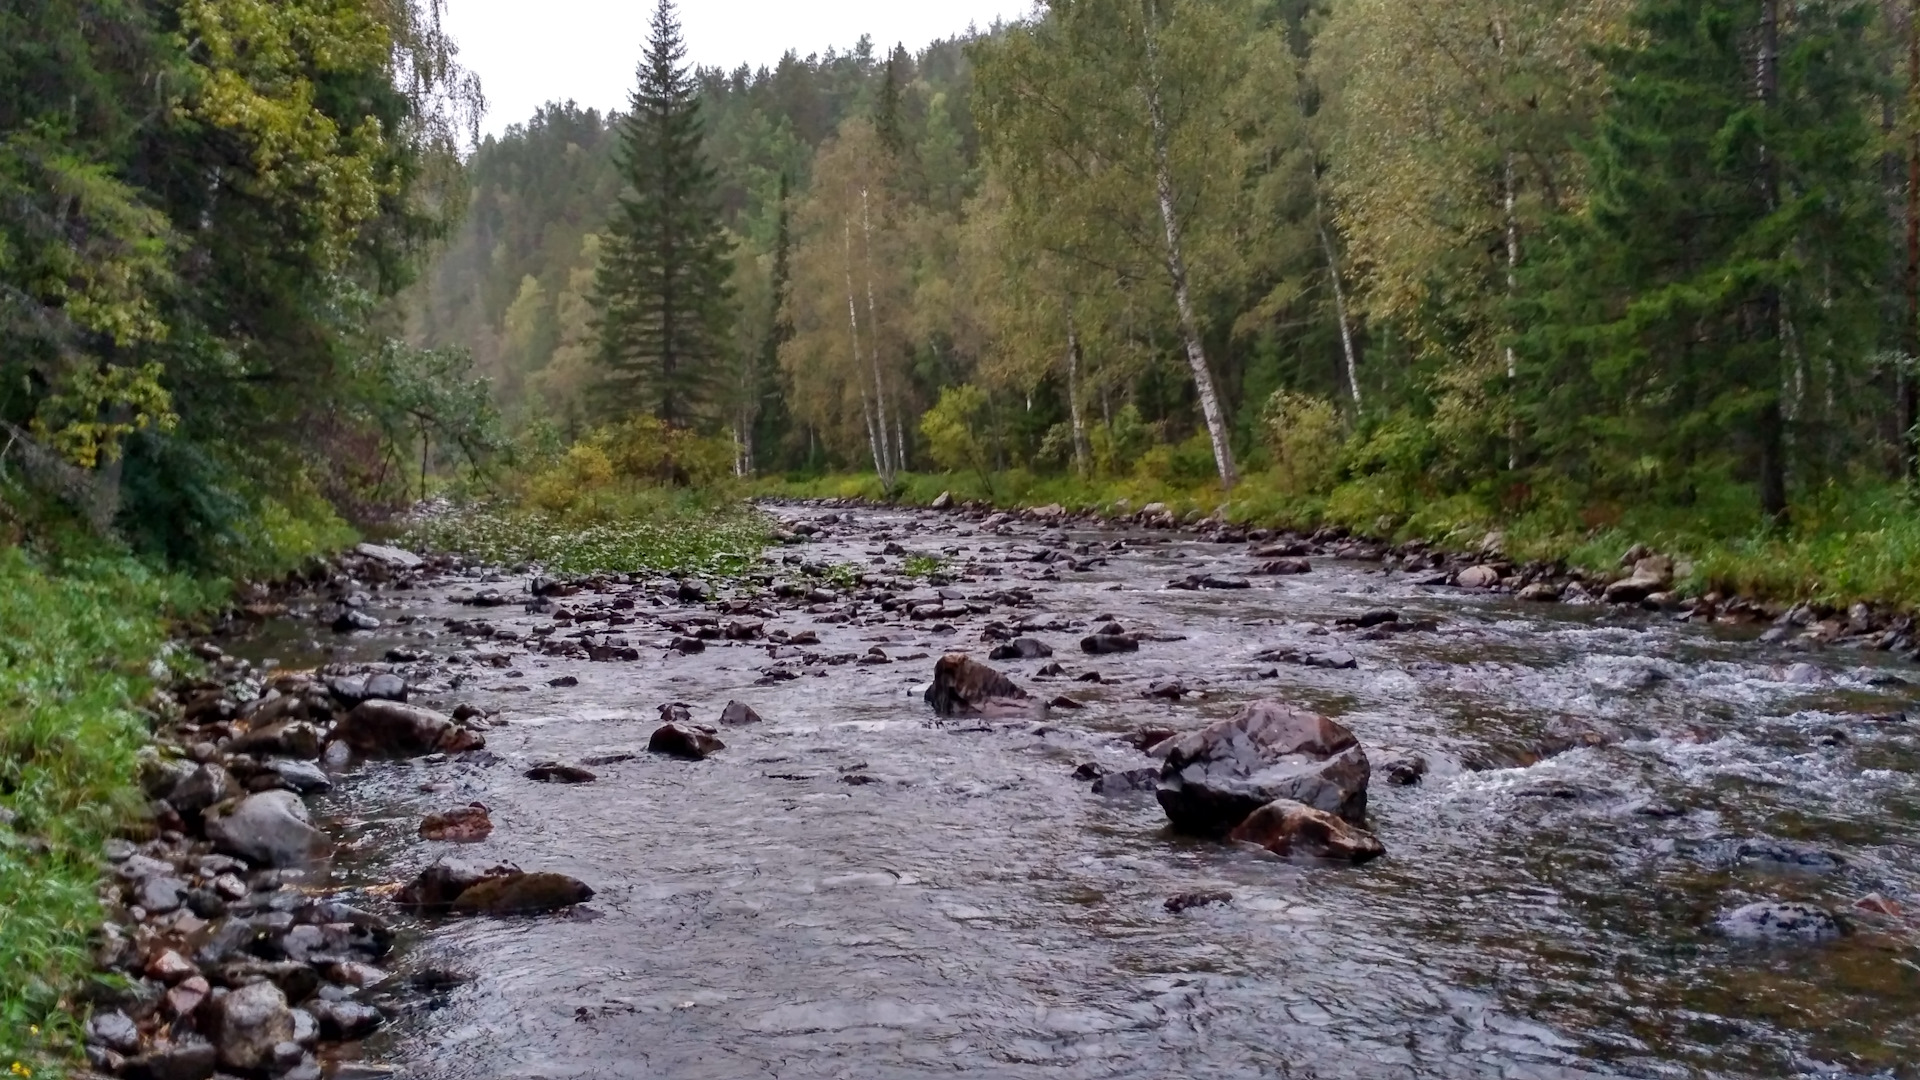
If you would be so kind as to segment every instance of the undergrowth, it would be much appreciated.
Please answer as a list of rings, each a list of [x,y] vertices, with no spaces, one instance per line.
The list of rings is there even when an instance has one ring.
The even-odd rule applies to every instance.
[[[535,565],[552,574],[570,575],[600,572],[736,575],[754,565],[770,534],[770,522],[760,513],[723,494],[671,489],[645,488],[620,495],[607,495],[559,512],[528,506],[464,506],[420,521],[410,527],[400,542],[417,548],[450,552],[504,566]]]
[[[0,550],[0,899],[0,1064],[30,1071],[69,1058],[77,1047],[82,1014],[73,996],[92,970],[90,936],[104,918],[99,899],[103,842],[142,810],[136,783],[136,754],[150,736],[138,703],[150,692],[149,667],[160,654],[167,634],[166,613],[199,610],[220,594],[221,587],[154,572],[133,558],[97,557],[51,565],[12,545]]]

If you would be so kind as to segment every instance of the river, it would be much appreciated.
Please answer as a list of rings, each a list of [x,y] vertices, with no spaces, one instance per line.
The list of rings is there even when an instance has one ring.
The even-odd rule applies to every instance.
[[[1920,673],[1880,654],[1756,644],[1758,628],[1706,627],[1604,606],[1541,605],[1438,586],[1367,563],[1316,557],[1312,572],[1229,591],[1173,591],[1170,579],[1250,571],[1249,549],[1165,532],[1018,523],[990,533],[958,515],[782,508],[822,528],[809,544],[772,550],[771,559],[857,565],[880,580],[903,572],[885,545],[944,558],[950,594],[968,600],[1029,588],[1033,603],[932,623],[881,612],[875,603],[787,601],[767,628],[817,632],[821,643],[787,650],[799,679],[762,686],[767,644],[714,642],[695,656],[668,652],[671,582],[612,587],[636,603],[620,633],[642,651],[638,663],[544,657],[519,640],[552,621],[517,604],[479,610],[453,601],[482,588],[524,594],[526,578],[491,574],[375,597],[386,627],[341,646],[307,640],[313,623],[275,625],[249,648],[288,662],[378,659],[397,646],[430,655],[412,669],[421,701],[476,704],[507,721],[486,733],[497,762],[372,763],[318,805],[349,841],[340,873],[353,889],[402,880],[443,854],[567,873],[598,891],[570,916],[408,922],[398,968],[457,971],[462,984],[388,1028],[365,1052],[418,1078],[1364,1077],[1730,1077],[1920,1075],[1920,954],[1904,920],[1855,916],[1851,905],[1874,892],[1906,904],[1920,889],[1916,727],[1901,719]],[[1362,867],[1310,865],[1171,835],[1153,797],[1103,798],[1072,774],[1086,761],[1119,770],[1151,763],[1115,737],[1149,725],[1194,729],[1262,696],[1310,705],[1352,727],[1377,761],[1369,812],[1388,855]],[[918,696],[941,652],[985,649],[983,626],[1027,619],[1067,673],[1043,679],[1044,658],[996,664],[1024,686],[1086,704],[1036,719],[938,722]],[[1807,900],[1847,914],[1856,932],[1834,943],[1755,946],[1715,933],[1715,916],[1752,900]],[[734,698],[754,706],[765,723],[721,731],[726,750],[694,763],[644,753],[660,704],[681,701],[707,724]],[[457,851],[416,837],[420,816],[475,801],[491,808],[492,839]],[[1440,623],[1430,632],[1369,636],[1333,623],[1382,606]],[[1133,655],[1083,657],[1078,640],[1107,618],[1152,637]],[[583,786],[535,783],[524,767],[624,755]],[[474,662],[474,638],[447,631],[445,619],[491,621],[509,670]],[[1337,671],[1254,659],[1277,648],[1352,654],[1358,668]],[[1412,787],[1386,784],[1377,765],[1388,752],[1424,756],[1429,774]],[[1163,901],[1187,890],[1227,890],[1233,902],[1170,914]],[[1191,691],[1178,702],[1142,697],[1145,686],[1174,677]],[[861,657],[877,646],[893,663],[803,664],[804,655]],[[578,609],[610,598],[584,593],[559,602]]]

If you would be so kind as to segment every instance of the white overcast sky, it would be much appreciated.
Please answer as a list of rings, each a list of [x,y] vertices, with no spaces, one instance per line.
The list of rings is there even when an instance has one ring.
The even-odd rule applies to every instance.
[[[447,0],[446,24],[460,47],[462,63],[481,77],[489,105],[483,131],[494,134],[529,117],[543,102],[571,100],[601,109],[625,106],[654,4],[648,0]],[[787,48],[804,55],[851,47],[863,32],[871,35],[879,52],[899,41],[912,51],[932,41],[965,31],[971,23],[986,28],[997,18],[1015,19],[1030,10],[1028,0],[679,0],[679,13],[692,62],[706,66],[773,65]]]

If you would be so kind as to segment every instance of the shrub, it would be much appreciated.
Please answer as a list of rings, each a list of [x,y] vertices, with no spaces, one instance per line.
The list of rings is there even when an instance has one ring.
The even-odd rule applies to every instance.
[[[1338,478],[1345,435],[1344,426],[1338,411],[1331,401],[1314,396],[1281,390],[1269,398],[1262,415],[1263,433],[1274,460],[1273,471],[1277,485],[1285,494],[1324,494],[1331,491]]]

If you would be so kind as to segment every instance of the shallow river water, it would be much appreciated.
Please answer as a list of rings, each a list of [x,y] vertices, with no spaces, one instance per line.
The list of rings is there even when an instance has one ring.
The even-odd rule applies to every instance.
[[[635,598],[637,663],[553,659],[500,639],[513,671],[469,663],[425,680],[431,704],[475,703],[508,721],[486,733],[497,762],[370,764],[323,806],[350,838],[344,878],[358,887],[402,879],[444,854],[575,875],[598,893],[570,916],[410,923],[397,967],[453,969],[469,980],[374,1040],[366,1054],[419,1078],[1474,1077],[1920,1075],[1920,953],[1907,923],[1851,911],[1870,892],[1907,904],[1920,892],[1920,728],[1901,719],[1920,672],[1874,653],[1763,647],[1741,632],[1597,606],[1526,605],[1323,558],[1303,577],[1255,578],[1249,591],[1169,591],[1169,579],[1252,569],[1247,547],[1134,531],[1013,526],[998,536],[958,518],[861,510],[811,543],[770,553],[899,574],[883,544],[942,557],[961,597],[1029,587],[1034,603],[931,625],[842,602],[851,622],[828,622],[790,603],[767,628],[818,632],[817,656],[885,650],[896,663],[803,666],[801,679],[760,686],[766,644],[715,642],[698,656],[668,653],[655,582],[611,590]],[[1194,729],[1260,696],[1305,703],[1348,724],[1379,762],[1384,748],[1424,754],[1432,769],[1418,786],[1389,786],[1376,770],[1369,811],[1388,855],[1361,868],[1310,865],[1170,835],[1153,797],[1105,799],[1071,774],[1089,760],[1117,770],[1151,763],[1115,736],[1149,725]],[[995,665],[1043,696],[1070,694],[1088,707],[1023,721],[937,722],[917,694],[942,651],[986,652],[986,623],[1045,622],[1066,677],[1037,678],[1045,659]],[[376,615],[414,619],[356,639],[334,658],[377,660],[394,645],[454,657],[474,647],[440,620],[485,618],[521,636],[550,621],[516,605],[480,610],[451,602],[478,587],[524,592],[525,577],[377,594]],[[1856,932],[1834,943],[1756,947],[1714,933],[1715,915],[1753,900],[1807,900],[1847,914]],[[727,749],[700,763],[644,754],[661,703],[684,701],[708,724],[730,698],[751,704],[767,722],[720,732]],[[416,838],[421,815],[473,801],[492,809],[493,838],[460,850]],[[1133,655],[1088,657],[1077,646],[1098,616],[1159,637]],[[524,780],[528,764],[638,752],[577,787]],[[1367,640],[1333,622],[1385,605],[1440,629]],[[1272,647],[1351,652],[1357,670],[1324,670],[1255,660]],[[1092,543],[1104,563],[1078,573],[1033,554]],[[281,626],[254,647],[290,663],[313,662]],[[1217,888],[1233,902],[1169,914],[1168,895]],[[1142,698],[1147,683],[1172,676],[1194,692],[1178,703]],[[829,510],[782,510],[819,523]]]

